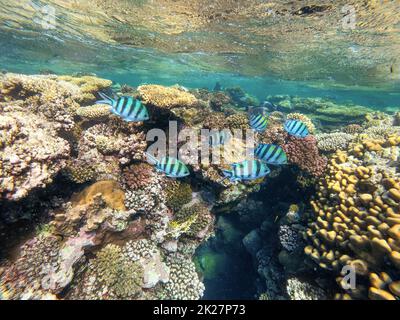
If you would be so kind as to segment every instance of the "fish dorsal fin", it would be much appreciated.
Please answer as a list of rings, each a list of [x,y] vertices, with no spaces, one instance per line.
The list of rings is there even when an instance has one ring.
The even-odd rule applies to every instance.
[[[103,99],[95,102],[97,103],[95,104],[107,104],[112,105],[114,101],[114,99],[113,99],[104,93],[102,92],[98,92],[99,96]]]

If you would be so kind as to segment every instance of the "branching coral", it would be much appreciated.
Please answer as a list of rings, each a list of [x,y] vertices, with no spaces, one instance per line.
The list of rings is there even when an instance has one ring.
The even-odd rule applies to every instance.
[[[96,172],[95,167],[94,167],[90,164],[83,161],[79,161],[73,160],[72,161],[68,161],[66,166],[63,172],[64,172],[67,177],[72,181],[79,184],[87,182],[94,180],[96,176]]]
[[[311,202],[315,215],[306,233],[311,243],[305,250],[306,254],[322,268],[332,270],[338,277],[338,284],[344,288],[346,293],[337,298],[363,298],[368,297],[372,299],[392,299],[397,293],[390,284],[398,280],[398,276],[387,281],[379,280],[377,275],[382,273],[386,274],[398,275],[400,256],[400,236],[399,232],[400,220],[399,208],[400,198],[400,178],[395,168],[387,164],[392,154],[385,152],[397,148],[400,143],[400,137],[392,139],[391,143],[387,142],[376,142],[351,155],[342,151],[338,151],[329,163],[327,174],[320,179],[315,200]],[[346,265],[354,268],[357,274],[357,289],[349,289],[342,284],[341,268]],[[370,283],[366,286],[360,284],[363,279]],[[355,146],[350,146],[351,151]]]
[[[357,124],[350,124],[345,127],[344,127],[343,131],[348,134],[355,134],[360,133],[363,129],[361,125]]]
[[[292,300],[326,300],[326,295],[323,290],[318,287],[307,282],[301,280],[295,277],[287,279],[286,286],[287,293],[291,301]]]
[[[228,128],[233,129],[241,129],[243,130],[250,129],[249,120],[247,115],[242,113],[237,113],[226,118],[226,120]]]
[[[299,233],[299,231],[295,229],[288,225],[281,225],[279,229],[278,235],[279,237],[280,242],[283,248],[290,252],[291,252],[295,250],[299,247],[301,240]]]
[[[56,173],[62,169],[65,165],[67,160],[70,156],[70,149],[68,143],[63,139],[57,137],[56,129],[53,124],[38,116],[25,110],[15,107],[5,107],[0,117],[0,146],[1,150],[0,157],[0,175],[1,193],[3,197],[14,200],[20,199],[26,196],[29,192],[35,188],[42,188],[51,182]]]
[[[222,113],[217,112],[213,112],[206,118],[203,124],[203,127],[207,129],[220,129],[218,130],[226,129],[227,127],[226,116]]]
[[[141,288],[143,281],[143,269],[141,265],[124,254],[122,248],[112,244],[108,244],[97,253],[95,258],[89,261],[88,269],[85,273],[81,283],[74,288],[71,294],[71,298],[84,299],[138,299],[142,294]]]
[[[188,205],[179,210],[174,216],[173,220],[169,224],[169,233],[172,237],[177,238],[183,234],[188,237],[195,238],[203,238],[208,234],[209,228],[213,221],[213,219],[208,209],[204,204],[200,203],[193,203],[195,204]]]
[[[149,164],[145,163],[139,163],[137,164],[133,164],[127,167],[123,171],[123,181],[127,189],[133,191],[142,189],[149,184],[154,174],[154,170]]]

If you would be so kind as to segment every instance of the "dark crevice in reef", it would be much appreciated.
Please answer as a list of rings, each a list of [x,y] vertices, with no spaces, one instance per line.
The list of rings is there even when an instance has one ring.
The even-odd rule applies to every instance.
[[[84,185],[74,184],[67,180],[63,174],[58,174],[54,179],[53,183],[42,189],[33,190],[27,197],[16,202],[4,200],[0,201],[0,260],[4,259],[13,260],[18,257],[18,251],[20,246],[27,240],[33,237],[40,227],[40,225],[48,223],[53,218],[48,215],[50,210],[57,209],[57,205],[60,205],[70,198],[72,194],[84,188]]]

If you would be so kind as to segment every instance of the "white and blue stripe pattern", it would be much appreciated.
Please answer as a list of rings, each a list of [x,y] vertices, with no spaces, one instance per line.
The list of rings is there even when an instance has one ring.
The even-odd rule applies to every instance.
[[[136,99],[130,96],[124,96],[113,99],[109,97],[103,93],[99,93],[103,100],[97,102],[97,103],[108,104],[111,106],[111,111],[116,115],[128,122],[139,122],[144,121],[149,119],[149,115],[146,107],[142,103],[139,99]]]
[[[285,122],[284,128],[289,134],[299,138],[305,138],[307,135],[308,137],[309,132],[306,125],[302,122],[298,120],[289,120]]]
[[[255,180],[264,177],[270,173],[270,169],[262,162],[258,160],[246,160],[239,163],[231,164],[231,170],[223,170],[223,174],[232,181]]]
[[[255,150],[254,153],[257,158],[267,163],[267,164],[278,165],[287,164],[287,156],[283,149],[280,146],[272,144],[259,144]]]

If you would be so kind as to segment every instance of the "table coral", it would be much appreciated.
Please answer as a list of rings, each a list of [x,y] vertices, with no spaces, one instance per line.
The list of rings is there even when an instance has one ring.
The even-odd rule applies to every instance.
[[[16,200],[23,198],[32,190],[36,188],[42,188],[51,182],[54,176],[66,165],[66,161],[70,156],[70,148],[68,143],[64,139],[57,137],[57,132],[56,128],[53,124],[38,116],[25,110],[15,107],[5,107],[0,117],[0,149],[1,147],[0,160],[1,166],[0,173],[1,195],[7,199]]]
[[[305,248],[306,254],[322,268],[330,270],[337,275],[339,285],[343,286],[342,279],[344,275],[340,275],[341,267],[348,265],[353,267],[357,274],[357,289],[345,289],[345,293],[337,296],[339,298],[352,298],[389,299],[396,295],[395,285],[389,285],[399,279],[400,257],[400,236],[399,232],[400,220],[399,208],[400,194],[400,177],[395,167],[390,165],[391,150],[399,148],[400,137],[393,137],[392,143],[385,141],[377,141],[368,148],[368,144],[363,150],[353,151],[358,146],[350,145],[349,151],[338,151],[332,158],[329,163],[326,175],[321,177],[315,199],[311,203],[315,216],[310,222],[309,227],[306,234],[311,244]],[[393,279],[385,281],[378,280],[376,274],[383,273],[394,275]],[[366,287],[360,283],[363,278],[369,283]]]
[[[81,117],[85,119],[97,119],[110,116],[111,114],[109,105],[97,104],[99,105],[80,107],[76,110],[76,114]]]
[[[150,104],[156,107],[164,109],[170,109],[178,107],[188,107],[186,108],[195,107],[198,103],[198,101],[194,95],[186,91],[179,88],[173,87],[166,87],[159,85],[143,85],[138,87],[138,91],[142,100],[146,104]]]

